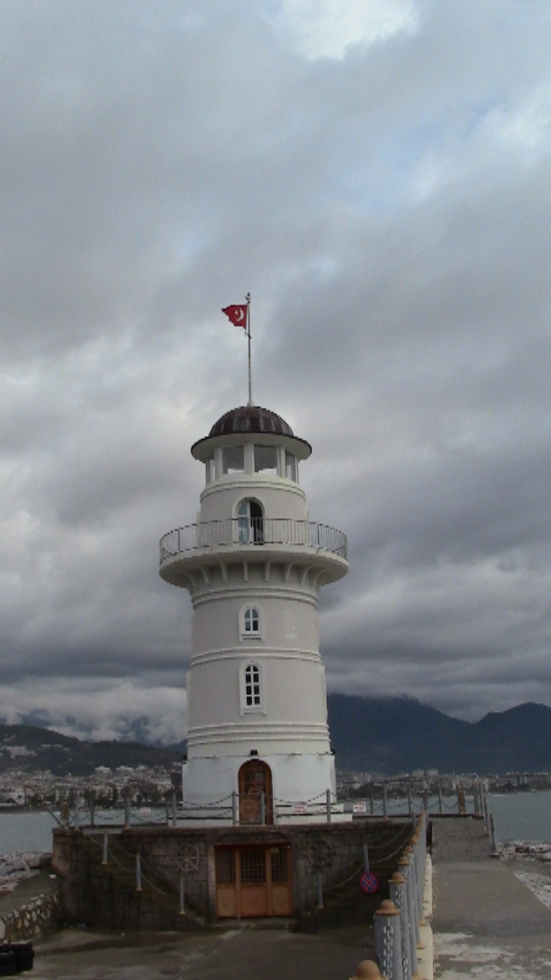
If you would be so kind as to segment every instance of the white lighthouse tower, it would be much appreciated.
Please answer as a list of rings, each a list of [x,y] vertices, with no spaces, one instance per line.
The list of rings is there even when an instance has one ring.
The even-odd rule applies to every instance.
[[[184,766],[183,787],[184,814],[203,817],[224,815],[242,823],[271,823],[288,818],[294,813],[321,812],[329,789],[332,802],[336,799],[334,758],[330,748],[324,668],[320,657],[317,606],[319,588],[343,577],[348,571],[346,536],[341,531],[310,521],[305,495],[299,484],[299,466],[311,455],[311,445],[294,435],[292,429],[277,413],[250,405],[229,411],[214,424],[208,436],[194,444],[191,454],[205,466],[206,482],[196,523],[170,532],[161,541],[160,575],[167,583],[189,590],[193,607],[192,653],[187,680],[189,724],[187,762]]]

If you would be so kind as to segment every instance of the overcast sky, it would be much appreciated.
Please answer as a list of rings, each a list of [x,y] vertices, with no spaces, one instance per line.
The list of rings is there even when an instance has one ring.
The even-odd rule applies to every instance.
[[[0,717],[13,722],[34,716],[63,731],[123,737],[141,717],[141,735],[172,742],[186,735],[185,670],[190,648],[190,601],[158,578],[158,540],[164,532],[195,520],[204,472],[188,451],[222,413],[247,401],[246,342],[219,311],[251,291],[255,401],[280,413],[315,450],[300,472],[313,519],[341,528],[349,537],[350,575],[322,593],[320,632],[330,691],[412,696],[469,720],[531,699],[551,705],[551,496],[550,405],[551,303],[551,7],[546,0],[38,0],[0,0],[0,192],[1,466]]]

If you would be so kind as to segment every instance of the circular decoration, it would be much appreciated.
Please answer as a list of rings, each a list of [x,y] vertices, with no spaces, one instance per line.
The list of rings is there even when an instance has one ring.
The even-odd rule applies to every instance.
[[[380,884],[378,877],[374,874],[370,872],[366,872],[360,879],[360,887],[365,894],[375,894],[379,890]]]

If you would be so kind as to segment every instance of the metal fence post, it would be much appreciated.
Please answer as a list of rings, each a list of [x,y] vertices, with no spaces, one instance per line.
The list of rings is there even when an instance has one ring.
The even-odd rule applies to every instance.
[[[442,814],[443,812],[442,784],[439,781],[438,788],[438,795],[439,813]]]
[[[237,798],[237,794],[234,790],[232,793],[232,822],[234,826],[238,824],[238,811]]]
[[[408,784],[408,812],[410,819],[413,815],[413,811],[412,794],[411,785]]]
[[[141,857],[138,851],[136,854],[136,866],[135,870],[136,874],[136,892],[142,892],[141,862]]]
[[[386,781],[383,785],[383,817],[386,821],[388,818],[387,792]]]
[[[265,826],[266,820],[266,804],[265,795],[264,791],[260,791],[260,824]]]
[[[362,848],[363,852],[364,873],[368,873],[370,870],[369,862],[368,847],[367,843],[364,843]]]
[[[126,794],[125,798],[124,813],[125,811],[124,821],[124,825],[127,829],[130,825],[130,796]]]
[[[374,817],[374,811],[375,807],[374,802],[374,788],[373,783],[371,783],[370,790],[370,815]]]
[[[108,835],[107,831],[104,831],[103,836],[103,846],[102,861],[102,865],[106,866],[108,863]]]
[[[326,793],[326,809],[327,823],[331,823],[331,790],[327,788]]]
[[[318,908],[323,910],[323,881],[322,874],[318,872]]]
[[[497,842],[495,828],[494,817],[493,813],[490,813],[490,842],[492,854],[495,855],[497,854]]]
[[[74,809],[74,823],[75,829],[79,829],[80,825],[80,801],[78,793],[75,798]]]
[[[395,907],[393,902],[385,899],[375,914],[374,920],[375,932],[375,947],[382,975],[390,980],[404,980],[402,968],[400,914]]]
[[[177,813],[176,794],[174,790],[172,793],[172,825],[174,829],[177,825]]]
[[[93,829],[95,826],[95,798],[93,795],[90,799],[90,824]]]
[[[179,915],[184,917],[185,913],[185,900],[184,879],[184,875],[183,871],[180,871],[179,876]]]

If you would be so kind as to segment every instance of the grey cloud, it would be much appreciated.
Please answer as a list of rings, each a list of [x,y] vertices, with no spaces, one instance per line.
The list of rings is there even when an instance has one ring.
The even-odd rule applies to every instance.
[[[281,413],[315,449],[300,471],[312,517],[348,532],[352,572],[320,599],[322,648],[332,689],[415,695],[451,712],[471,717],[527,699],[551,700],[549,677],[549,362],[550,130],[549,16],[546,3],[465,4],[419,3],[417,29],[349,47],[342,58],[305,58],[291,31],[274,30],[272,5],[166,2],[6,5],[0,17],[0,108],[3,125],[0,303],[3,382],[0,398],[1,663],[5,705],[17,715],[43,710],[65,727],[69,715],[98,732],[122,732],[136,714],[168,741],[185,724],[182,686],[189,649],[190,602],[157,579],[158,538],[173,527],[194,521],[204,474],[188,449],[225,410],[246,400],[246,344],[218,311],[251,289],[255,400]],[[102,709],[105,690],[120,693],[121,720],[117,722],[115,697]]]

